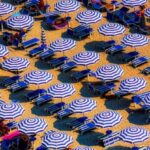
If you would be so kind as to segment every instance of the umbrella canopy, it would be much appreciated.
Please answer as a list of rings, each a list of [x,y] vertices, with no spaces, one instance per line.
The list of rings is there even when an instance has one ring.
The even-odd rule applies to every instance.
[[[122,91],[132,93],[136,92],[140,90],[141,90],[146,87],[147,83],[143,78],[137,77],[134,77],[126,79],[122,81],[121,81],[119,89]]]
[[[9,28],[11,28],[19,30],[24,28],[28,28],[33,25],[34,21],[33,17],[26,15],[20,15],[18,16],[13,16],[8,19],[6,23]]]
[[[107,111],[104,111],[96,115],[95,115],[93,120],[96,126],[102,127],[103,128],[107,128],[112,127],[120,123],[122,118],[122,117],[118,112],[109,110],[105,110]]]
[[[119,79],[122,75],[123,75],[124,71],[121,66],[114,64],[108,64],[106,65],[105,65],[101,67],[98,68],[94,73],[95,77],[97,77],[97,78],[102,80],[105,81],[111,81]]]
[[[22,115],[24,111],[24,108],[18,103],[13,103],[9,104],[3,103],[5,104],[0,105],[0,118],[7,119],[13,119]]]
[[[67,97],[71,95],[75,92],[75,89],[73,85],[71,84],[63,83],[59,83],[61,84],[56,84],[49,87],[48,90],[49,94],[55,98],[62,98]]]
[[[2,68],[7,69],[5,70],[16,71],[21,71],[29,66],[30,63],[28,59],[20,57],[12,57],[7,59],[3,62],[2,62],[1,66],[2,64]]]
[[[107,23],[105,24],[100,27],[99,27],[98,31],[102,34],[108,36],[113,36],[121,34],[125,32],[125,27],[122,25],[118,23]]]
[[[135,47],[141,46],[145,45],[149,43],[149,39],[145,36],[141,34],[135,34],[137,33],[133,34],[129,34],[123,37],[122,42],[124,44],[128,46]]]
[[[130,6],[131,7],[143,5],[148,1],[146,0],[122,0],[122,4],[126,6]]]
[[[95,150],[93,148],[86,146],[79,146],[77,147],[72,149],[75,150]]]
[[[69,50],[76,46],[76,42],[74,40],[67,38],[61,38],[57,40],[52,42],[50,45],[50,49],[54,51],[59,52],[60,50],[60,52]]]
[[[145,9],[145,16],[150,17],[150,8],[146,8],[148,9]]]
[[[43,45],[47,45],[46,42],[46,37],[45,32],[43,28],[41,28],[41,44]]]
[[[146,108],[150,108],[150,95],[148,96],[147,96],[143,98],[142,99],[139,104],[140,106]]]
[[[123,141],[131,143],[137,143],[142,142],[148,139],[149,137],[149,133],[150,135],[149,131],[148,131],[144,128],[136,126],[131,126],[133,127],[128,127],[120,132],[120,137]]]
[[[76,113],[83,113],[93,110],[95,107],[96,109],[96,101],[93,100],[89,98],[79,98],[81,99],[77,99],[73,101],[69,104],[69,109]]]
[[[1,44],[0,45],[0,57],[2,57],[8,54],[9,52],[6,46]]]
[[[13,11],[14,11],[15,7],[12,5],[8,3],[0,2],[0,16],[7,14]]]
[[[55,4],[55,8],[57,11],[64,12],[71,12],[76,10],[80,8],[80,3],[78,1],[70,0],[62,0],[60,1]]]
[[[76,64],[81,65],[87,65],[85,66],[96,63],[100,58],[98,53],[87,51],[83,51],[85,52],[81,52],[73,56],[73,60]]]
[[[81,12],[77,14],[76,20],[81,23],[90,24],[95,23],[101,20],[102,18],[102,14],[100,12],[93,10],[88,10]]]
[[[5,102],[4,101],[0,99],[0,105],[5,104]]]
[[[66,134],[67,133],[61,132],[52,131],[48,133],[43,137],[42,144],[46,146],[47,148],[60,149],[60,150],[66,148],[73,142],[73,138]]]
[[[25,81],[29,83],[30,84],[43,84],[47,83],[53,79],[53,75],[45,71],[39,70],[35,70],[37,71],[32,71],[24,76]]]
[[[21,120],[18,124],[18,130],[24,133],[29,135],[36,134],[40,132],[44,131],[47,126],[47,124],[44,119],[40,118],[28,118]]]

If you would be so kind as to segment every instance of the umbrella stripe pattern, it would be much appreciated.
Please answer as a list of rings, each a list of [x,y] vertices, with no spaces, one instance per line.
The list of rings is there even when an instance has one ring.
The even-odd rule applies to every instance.
[[[15,7],[12,5],[8,3],[0,2],[0,16],[7,14],[13,11],[14,11]]]
[[[42,144],[46,146],[48,148],[58,149],[62,149],[66,148],[73,142],[73,138],[66,134],[67,133],[61,132],[52,131],[48,134],[47,134],[43,137]]]
[[[44,119],[40,118],[28,118],[21,120],[18,124],[18,130],[29,135],[36,134],[45,130],[47,126],[47,124]]]
[[[73,56],[73,60],[76,64],[81,65],[88,65],[96,63],[100,58],[98,53],[87,51],[83,51],[85,52],[81,52]]]
[[[53,79],[53,75],[45,71],[39,70],[35,70],[37,71],[31,71],[30,73],[26,74],[24,78],[26,82],[28,82],[30,84],[43,84],[47,83]]]
[[[74,150],[95,150],[93,148],[86,146],[79,146],[73,149]]]
[[[76,113],[83,113],[93,110],[95,107],[96,109],[96,102],[93,100],[89,98],[79,98],[81,99],[77,99],[71,102],[68,107],[69,109]]]
[[[100,27],[99,27],[98,31],[102,34],[108,36],[113,36],[121,34],[125,32],[125,27],[122,25],[118,23],[107,23],[105,24]]]
[[[7,69],[5,70],[16,71],[20,70],[20,71],[28,67],[30,63],[28,59],[20,57],[12,57],[7,59],[3,62],[2,63],[2,68]]]
[[[0,105],[5,104],[5,102],[4,101],[0,99]]]
[[[120,136],[121,140],[125,141],[126,142],[133,143],[137,143],[142,142],[148,139],[149,137],[149,133],[150,135],[149,131],[144,128],[136,126],[130,126],[132,127],[128,127],[123,130],[120,132]]]
[[[148,9],[145,9],[145,16],[150,17],[150,8],[146,8]]]
[[[5,104],[7,103],[0,105],[0,118],[7,119],[12,119],[18,117],[22,115],[24,111],[24,108],[18,103]]]
[[[15,29],[19,29],[18,30],[25,28],[28,28],[33,25],[34,21],[33,17],[26,15],[21,15],[17,16],[14,16],[9,18],[6,23],[8,27]]]
[[[128,46],[135,47],[141,46],[145,45],[149,43],[149,39],[145,36],[141,34],[135,34],[137,33],[133,34],[129,34],[123,37],[122,42],[124,44]]]
[[[139,105],[143,107],[149,107],[150,109],[150,96],[148,96],[144,97],[140,102]]]
[[[126,79],[122,81],[121,81],[119,89],[122,91],[132,93],[136,92],[140,90],[141,90],[146,87],[147,83],[143,78],[137,77],[134,77]]]
[[[41,32],[41,43],[42,45],[46,45],[46,37],[44,29],[42,27]]]
[[[8,54],[9,53],[8,48],[4,45],[0,44],[0,57],[2,57]]]
[[[57,98],[62,98],[67,97],[71,95],[75,92],[75,89],[73,85],[71,84],[63,83],[59,83],[61,84],[56,84],[51,86],[48,88],[48,92],[52,97]]]
[[[148,1],[146,0],[122,0],[122,4],[128,6],[132,7],[137,6],[143,5]]]
[[[50,49],[56,52],[66,51],[71,49],[75,47],[76,46],[76,42],[73,40],[69,38],[61,38],[55,41],[50,44]]]
[[[106,81],[110,81],[119,79],[122,75],[123,75],[124,71],[121,66],[114,64],[109,64],[105,65],[101,67],[98,68],[94,73],[95,77],[97,77],[99,79]]]
[[[82,12],[81,12],[77,14],[76,20],[81,23],[88,24],[96,23],[97,22],[101,20],[102,18],[102,14],[100,12],[93,10],[87,10]]]
[[[118,112],[109,110],[105,110],[107,111],[104,111],[100,113],[95,115],[93,120],[96,126],[104,128],[107,128],[112,127],[120,123],[122,119],[122,117]]]
[[[80,3],[78,1],[70,0],[62,0],[58,2],[57,2],[55,6],[55,8],[57,11],[64,12],[72,12],[80,8]]]

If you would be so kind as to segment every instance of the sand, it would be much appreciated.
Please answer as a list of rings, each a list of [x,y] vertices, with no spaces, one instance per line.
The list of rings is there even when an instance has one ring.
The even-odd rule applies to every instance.
[[[10,93],[7,89],[0,89],[1,96],[6,102],[10,102],[15,99],[19,101],[23,106],[25,110],[24,114],[20,117],[16,119],[18,121],[24,118],[33,117],[40,117],[45,119],[48,124],[46,130],[58,130],[64,131],[68,134],[73,137],[74,141],[70,147],[74,148],[79,145],[85,145],[90,146],[98,150],[105,149],[99,146],[96,142],[97,137],[106,132],[106,129],[98,128],[91,132],[84,135],[80,135],[76,132],[67,130],[64,124],[70,119],[58,120],[53,116],[50,116],[44,112],[44,109],[50,105],[48,104],[38,107],[31,103],[26,101],[23,95],[27,92],[31,90],[35,90],[37,87],[34,85],[30,85],[28,89],[24,91],[14,94]],[[73,100],[77,98],[84,97],[90,97],[97,102],[97,108],[91,112],[85,113],[91,120],[94,115],[98,113],[107,109],[115,110],[119,112],[123,117],[122,122],[118,125],[112,128],[113,131],[118,131],[132,125],[138,125],[150,130],[150,125],[145,123],[146,119],[146,115],[141,113],[136,112],[131,115],[127,110],[128,106],[130,108],[131,96],[127,96],[122,99],[118,100],[113,98],[101,98],[98,96],[92,96],[87,89],[85,82],[88,80],[86,79],[81,82],[73,83],[75,87],[76,91],[72,96],[63,99],[64,102],[69,103]],[[32,48],[28,48],[24,50],[16,50],[9,46],[10,53],[8,57],[18,56],[23,57],[29,59],[31,63],[30,66],[21,73],[19,74],[23,77],[24,75],[32,70],[36,70],[38,69],[45,70],[53,74],[54,76],[53,80],[49,83],[39,86],[42,88],[47,88],[51,85],[62,82],[66,83],[70,83],[70,80],[68,79],[68,75],[63,74],[57,69],[51,69],[45,64],[41,63],[37,57],[30,58],[27,54]],[[99,61],[93,65],[90,65],[89,68],[93,71],[95,71],[97,67],[107,64],[112,63],[116,63],[122,66],[124,70],[124,74],[121,79],[121,80],[126,78],[135,76],[142,77],[148,82],[147,87],[143,90],[137,93],[141,93],[149,90],[150,86],[149,82],[150,76],[145,76],[139,71],[150,65],[150,62],[137,68],[133,68],[127,64],[123,64],[119,63],[115,57],[110,57],[104,52],[100,52],[100,61]],[[87,50],[86,44],[93,41],[110,40],[110,37],[104,37],[103,35],[99,34],[97,30],[99,26],[107,22],[107,21],[104,17],[107,14],[103,13],[103,18],[100,22],[91,25],[93,26],[94,32],[92,36],[83,40],[77,42],[76,47],[69,51],[64,54],[70,58],[75,54],[79,52]],[[66,31],[66,28],[61,30],[45,30],[47,41],[48,46],[52,41],[62,37]],[[27,33],[26,39],[29,39],[33,37],[37,37],[40,38],[41,30],[41,20],[38,19],[34,24],[30,32]],[[77,13],[87,9],[85,7],[81,7],[80,9],[75,12],[69,13],[72,19],[70,26],[73,27],[77,26],[79,23],[75,19]],[[136,48],[138,52],[139,51],[141,56],[150,56],[149,47],[150,49],[149,43],[148,45]],[[119,149],[119,150],[130,147],[134,145],[127,143],[123,142],[119,142],[112,146],[115,150]],[[2,79],[6,77],[14,75],[13,73],[0,69],[0,78]],[[41,137],[43,133],[37,134],[37,139],[34,144],[34,149],[41,144]],[[142,143],[136,144],[136,146],[146,146],[150,145],[150,139]],[[58,1],[47,0],[51,6],[51,10],[54,10],[54,3]],[[119,43],[124,35],[120,35],[113,38]],[[124,52],[129,52],[134,50],[133,48],[127,47]],[[81,66],[74,69],[76,71],[85,69],[85,67]],[[72,118],[82,116],[82,114],[75,114],[70,117]],[[97,81],[94,77],[89,77],[89,81]],[[54,103],[60,102],[60,99],[54,99],[53,102]],[[56,57],[62,56],[62,52],[58,52]],[[123,34],[126,34],[130,31],[126,28],[126,32]],[[87,49],[93,50],[95,48],[93,47]],[[118,89],[119,83],[118,81],[116,90]],[[18,6],[19,9],[22,6]]]

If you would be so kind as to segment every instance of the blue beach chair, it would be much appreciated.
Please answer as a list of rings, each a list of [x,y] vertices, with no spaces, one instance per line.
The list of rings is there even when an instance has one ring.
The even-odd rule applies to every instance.
[[[53,56],[54,56],[54,51],[50,50],[49,50],[47,51],[46,51],[40,54],[39,57],[41,60],[45,61],[49,59]]]
[[[64,109],[58,112],[57,114],[57,118],[62,119],[69,116],[73,114],[73,111],[67,108],[65,109]]]
[[[127,63],[133,60],[137,57],[138,57],[139,53],[140,52],[134,51],[132,52],[130,52],[123,55],[122,60],[122,61]]]
[[[150,73],[150,67],[145,67],[147,68],[144,68],[141,72],[145,75],[149,75]]]
[[[47,150],[49,149],[44,146],[45,145],[40,145],[40,146],[35,149],[38,150]]]
[[[10,130],[17,129],[17,122],[15,121],[13,121],[6,124],[6,125]]]
[[[68,62],[60,66],[60,71],[65,72],[67,72],[73,69],[73,68],[77,68],[75,67],[77,66],[75,62],[71,61],[69,62]]]
[[[22,42],[22,44],[23,48],[27,48],[28,47],[33,46],[39,43],[41,41],[37,38],[32,38],[32,39]]]

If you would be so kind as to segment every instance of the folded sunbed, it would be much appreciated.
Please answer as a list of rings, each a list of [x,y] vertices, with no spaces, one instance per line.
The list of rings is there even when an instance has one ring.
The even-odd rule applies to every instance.
[[[141,72],[146,75],[149,75],[150,73],[150,67],[145,67],[147,68],[144,68]]]
[[[139,53],[140,52],[134,51],[127,53],[123,55],[122,61],[127,63],[128,62],[129,62],[133,60],[137,57],[138,57]]]
[[[54,51],[50,50],[46,51],[40,54],[39,57],[40,59],[45,61],[50,58],[54,55]]]
[[[37,55],[43,52],[45,47],[41,46],[37,47],[29,51],[29,56],[31,56],[32,57]]]
[[[65,109],[64,109],[58,112],[57,114],[57,118],[62,119],[71,115],[72,113],[73,115],[73,111],[67,108]]]
[[[71,61],[69,62],[68,62],[60,66],[60,71],[65,72],[67,72],[71,70],[77,66],[75,62]]]
[[[32,39],[25,41],[22,43],[23,48],[26,48],[37,44],[41,41],[37,38],[32,38]]]

